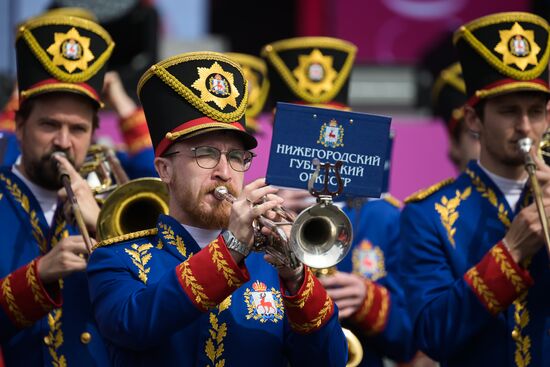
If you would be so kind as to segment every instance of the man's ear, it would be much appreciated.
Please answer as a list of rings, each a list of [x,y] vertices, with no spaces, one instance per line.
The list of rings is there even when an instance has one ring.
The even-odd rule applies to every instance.
[[[464,121],[467,128],[470,132],[474,133],[479,135],[479,134],[481,130],[481,120],[478,116],[474,108],[468,105],[464,105]]]
[[[154,160],[154,164],[157,172],[162,181],[166,183],[170,183],[172,178],[173,172],[173,167],[172,162],[170,159],[161,157],[156,157]]]

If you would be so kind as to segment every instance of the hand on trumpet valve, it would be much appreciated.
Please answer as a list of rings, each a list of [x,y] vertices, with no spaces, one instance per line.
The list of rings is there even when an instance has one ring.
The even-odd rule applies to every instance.
[[[74,224],[75,220],[72,207],[75,204],[71,201],[74,200],[78,203],[85,225],[90,232],[95,233],[96,225],[100,209],[90,188],[86,181],[80,175],[75,169],[64,153],[56,152],[52,156],[57,162],[57,167],[59,171],[60,180],[65,180],[64,186],[58,192],[58,196],[64,203],[63,211],[68,222]],[[65,185],[68,184],[74,194],[74,199],[69,197]]]

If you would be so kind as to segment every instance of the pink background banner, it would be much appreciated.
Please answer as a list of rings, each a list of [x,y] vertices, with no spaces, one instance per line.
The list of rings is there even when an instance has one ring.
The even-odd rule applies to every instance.
[[[438,41],[446,33],[453,32],[461,25],[478,17],[496,12],[513,11],[529,11],[529,1],[523,0],[508,0],[490,1],[468,0],[334,0],[329,2],[329,6],[326,25],[328,34],[350,41],[358,46],[357,61],[365,63],[405,63],[416,62],[433,43]]]

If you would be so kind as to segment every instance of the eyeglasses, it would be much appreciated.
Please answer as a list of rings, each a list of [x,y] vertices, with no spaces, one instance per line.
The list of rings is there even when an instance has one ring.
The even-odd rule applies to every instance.
[[[227,160],[231,168],[236,171],[241,172],[247,171],[250,167],[252,160],[256,155],[252,152],[245,150],[236,149],[227,151],[221,151],[217,148],[209,146],[202,146],[190,148],[199,167],[206,169],[213,169],[218,165],[222,153],[225,154]],[[180,153],[180,151],[174,151],[164,155],[165,158]]]

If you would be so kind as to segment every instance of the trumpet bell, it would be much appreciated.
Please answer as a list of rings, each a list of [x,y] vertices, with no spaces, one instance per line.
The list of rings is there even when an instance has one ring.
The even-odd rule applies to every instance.
[[[299,261],[313,268],[328,268],[334,266],[344,258],[350,249],[353,236],[351,223],[349,219],[342,210],[330,202],[321,200],[321,202],[302,211],[295,220],[291,230],[291,250]]]
[[[102,207],[98,218],[97,229],[98,240],[103,240],[125,234],[155,227],[159,214],[168,214],[168,191],[165,184],[159,178],[141,178],[130,181],[125,184],[118,187],[107,197]]]

